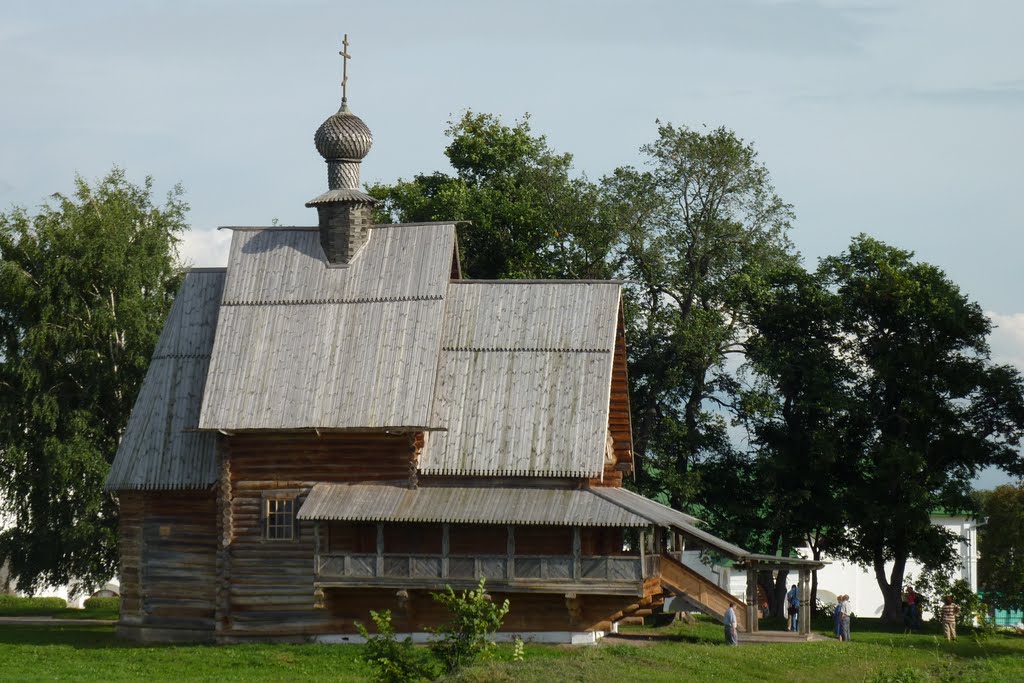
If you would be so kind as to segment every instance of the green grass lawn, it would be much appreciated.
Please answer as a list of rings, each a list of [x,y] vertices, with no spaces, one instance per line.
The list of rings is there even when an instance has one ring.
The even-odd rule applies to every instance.
[[[983,639],[964,633],[957,643],[947,643],[935,632],[905,635],[888,631],[874,620],[861,619],[854,622],[852,642],[789,643],[724,647],[721,626],[703,620],[691,625],[679,623],[658,629],[628,628],[625,634],[638,638],[656,635],[658,640],[590,647],[527,646],[525,662],[511,662],[511,646],[498,647],[495,657],[449,680],[464,682],[543,681],[617,682],[702,681],[870,681],[880,683],[1024,681],[1024,637],[998,635]],[[24,681],[45,680],[122,681],[149,680],[272,681],[286,680],[365,681],[370,671],[357,658],[358,646],[290,645],[181,646],[132,644],[115,639],[112,626],[5,626],[0,626],[0,679]]]

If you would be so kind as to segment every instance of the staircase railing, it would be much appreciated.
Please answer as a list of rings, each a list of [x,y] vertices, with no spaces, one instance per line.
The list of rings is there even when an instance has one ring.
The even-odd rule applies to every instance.
[[[694,570],[687,567],[671,556],[662,555],[660,565],[662,583],[672,592],[683,594],[690,600],[704,607],[719,620],[723,619],[730,602],[735,604],[734,612],[736,615],[738,628],[742,631],[746,630],[746,604]]]

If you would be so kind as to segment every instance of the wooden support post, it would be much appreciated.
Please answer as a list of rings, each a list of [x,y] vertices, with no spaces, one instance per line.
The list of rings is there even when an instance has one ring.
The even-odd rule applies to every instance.
[[[748,565],[747,572],[747,587],[746,591],[747,603],[747,615],[745,633],[754,633],[758,631],[759,611],[757,596],[756,570]]]
[[[506,578],[510,580],[514,578],[514,564],[515,546],[514,525],[507,525],[507,557]]]
[[[569,622],[573,628],[577,627],[581,621],[583,605],[583,597],[574,593],[567,593],[565,596],[565,602],[568,613]]]
[[[447,578],[449,574],[450,537],[450,523],[442,523],[442,548],[441,571],[442,578]]]
[[[314,521],[314,576],[319,577],[321,572],[320,557],[320,525],[319,521]]]
[[[573,554],[573,579],[580,579],[582,571],[581,562],[581,530],[579,526],[575,526],[573,529],[573,546],[572,550]]]
[[[799,633],[803,635],[809,635],[811,631],[811,614],[812,610],[810,590],[809,570],[805,568],[799,569],[800,585],[800,594],[801,596],[799,614]]]
[[[380,577],[384,575],[384,560],[383,556],[384,546],[384,527],[383,523],[377,523],[376,528],[376,561],[375,576]]]
[[[646,535],[644,531],[640,531],[639,536],[639,544],[641,567],[642,578],[648,578],[646,564],[646,549],[645,547]]]

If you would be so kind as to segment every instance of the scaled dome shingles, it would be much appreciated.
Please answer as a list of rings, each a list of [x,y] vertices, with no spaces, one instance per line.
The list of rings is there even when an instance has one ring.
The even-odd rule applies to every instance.
[[[358,117],[345,108],[326,119],[317,130],[314,137],[315,146],[320,155],[326,159],[362,159],[369,153],[373,140],[372,133],[366,124]]]

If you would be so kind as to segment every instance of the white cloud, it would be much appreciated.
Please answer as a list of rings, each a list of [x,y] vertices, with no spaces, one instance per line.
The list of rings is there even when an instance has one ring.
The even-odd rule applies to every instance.
[[[987,314],[995,328],[989,338],[993,360],[999,363],[1004,363],[1013,365],[1024,372],[1024,313],[1017,313],[1003,314],[988,310]]]
[[[187,266],[196,267],[222,267],[227,265],[231,234],[231,230],[192,230],[185,235],[179,246],[179,250],[182,262]]]

